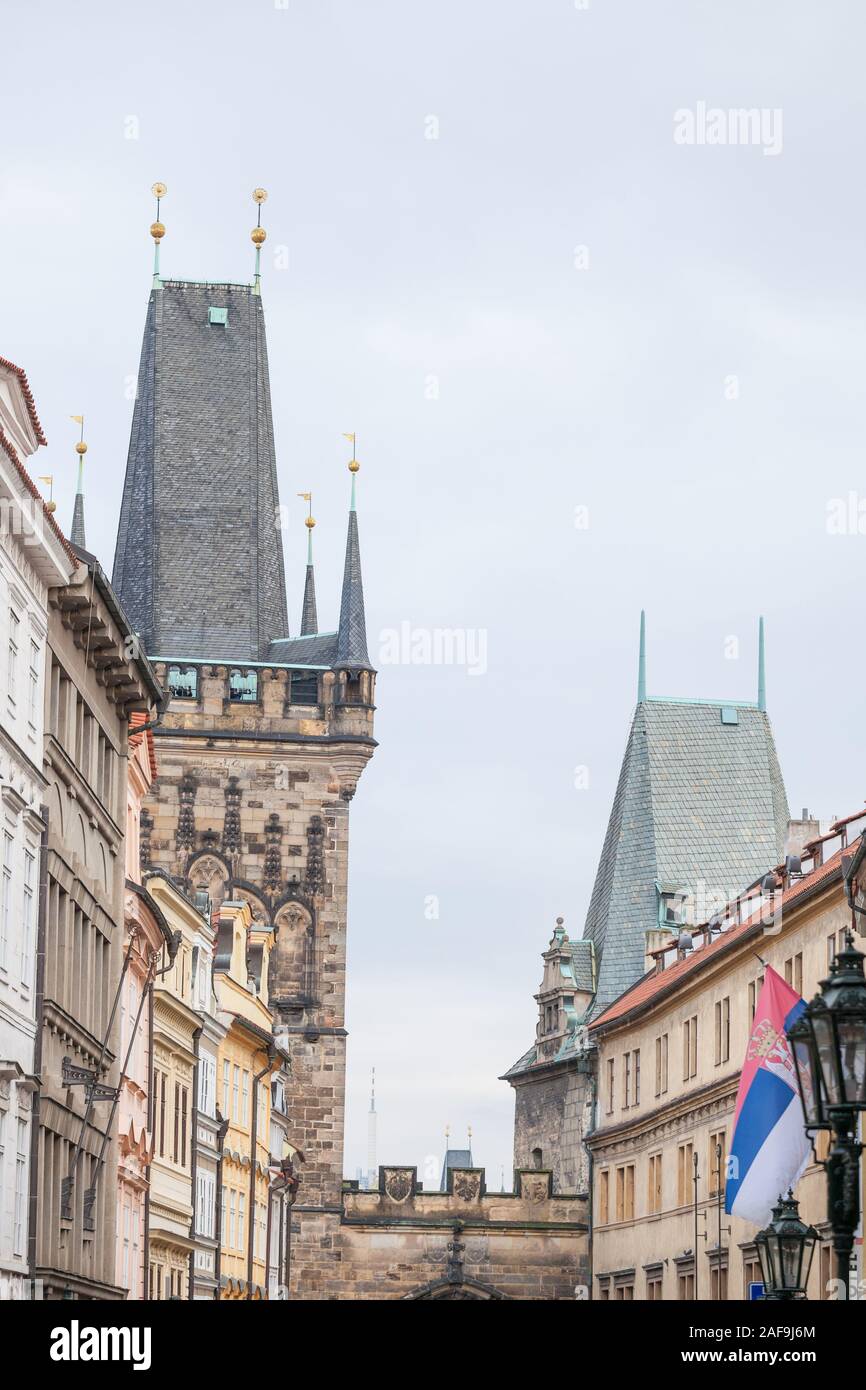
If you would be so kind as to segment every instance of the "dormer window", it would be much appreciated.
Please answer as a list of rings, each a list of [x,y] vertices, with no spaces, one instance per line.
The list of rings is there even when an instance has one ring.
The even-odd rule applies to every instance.
[[[230,674],[229,683],[229,693],[231,702],[250,703],[255,703],[257,699],[257,675],[255,671],[232,670]]]
[[[668,891],[660,891],[659,898],[659,925],[669,927],[678,927],[686,922],[686,899],[683,893]]]

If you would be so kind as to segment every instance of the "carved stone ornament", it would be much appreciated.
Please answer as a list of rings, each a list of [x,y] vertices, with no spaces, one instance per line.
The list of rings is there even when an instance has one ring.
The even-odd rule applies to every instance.
[[[385,1170],[384,1185],[385,1194],[388,1198],[396,1203],[402,1203],[410,1194],[412,1187],[411,1171],[404,1169],[397,1169],[393,1170]]]

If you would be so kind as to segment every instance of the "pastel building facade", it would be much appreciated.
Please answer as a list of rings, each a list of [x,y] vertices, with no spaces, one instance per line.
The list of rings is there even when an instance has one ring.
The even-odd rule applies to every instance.
[[[593,1206],[592,1297],[604,1300],[744,1300],[761,1277],[754,1241],[758,1226],[723,1211],[736,1097],[766,963],[808,1000],[815,994],[852,920],[844,889],[842,857],[849,828],[844,823],[830,836],[817,835],[802,849],[798,874],[777,871],[778,893],[766,900],[756,888],[677,942],[659,943],[647,957],[648,972],[594,1019],[588,1032],[596,1053],[599,1082],[595,1127],[585,1140],[591,1157]],[[807,1295],[811,1299],[838,1297],[826,1202],[826,1176],[817,1163],[811,1163],[795,1188],[802,1218],[820,1233]],[[817,1157],[827,1157],[819,1140]]]
[[[147,1211],[151,1161],[153,1154],[153,1102],[150,1058],[153,1021],[153,990],[156,968],[164,952],[173,948],[172,932],[161,909],[140,882],[140,841],[139,826],[142,802],[157,773],[152,734],[149,729],[131,734],[127,776],[126,868],[124,927],[124,956],[126,971],[120,994],[120,1056],[122,1069],[118,1110],[117,1281],[132,1301],[147,1297]],[[143,719],[134,715],[130,723],[134,729]]]
[[[34,1105],[37,1082],[36,1054],[38,981],[38,885],[46,782],[42,767],[44,684],[49,589],[67,582],[76,563],[26,471],[25,463],[45,441],[25,373],[12,363],[0,357],[0,1300],[29,1297],[30,1236],[29,1201]]]

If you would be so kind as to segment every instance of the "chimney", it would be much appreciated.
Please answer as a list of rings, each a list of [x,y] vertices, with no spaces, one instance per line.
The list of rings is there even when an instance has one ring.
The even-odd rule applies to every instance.
[[[784,855],[801,855],[804,846],[809,842],[819,837],[821,833],[819,820],[810,814],[808,808],[803,807],[801,819],[789,819],[784,851]]]

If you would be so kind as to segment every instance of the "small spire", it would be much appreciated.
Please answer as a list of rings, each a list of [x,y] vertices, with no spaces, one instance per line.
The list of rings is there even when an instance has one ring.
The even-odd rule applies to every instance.
[[[758,655],[758,691],[757,702],[759,710],[766,711],[765,658],[765,640],[764,619],[762,615],[759,620]]]
[[[348,528],[335,667],[347,669],[371,669],[367,647],[366,626],[356,506],[355,478],[360,467],[355,455],[355,435],[344,435],[353,443],[353,456],[348,465],[352,478],[352,489]]]
[[[468,1146],[469,1158],[470,1166],[472,1163],[472,1129],[471,1124],[468,1128]]]
[[[638,688],[638,703],[644,702],[647,698],[646,693],[646,632],[645,611],[641,609],[640,624],[639,653]]]
[[[372,1068],[371,1089],[370,1113],[375,1112],[375,1067]]]
[[[165,234],[165,227],[160,218],[160,204],[167,192],[167,186],[161,182],[157,182],[152,185],[151,191],[157,201],[155,221],[151,224],[150,233],[154,241],[153,289],[161,288],[162,282],[160,276],[160,243]]]
[[[297,495],[307,502],[309,510],[305,520],[308,536],[307,562],[300,632],[300,636],[316,635],[318,629],[312,547],[312,533],[316,523],[312,513],[312,493],[304,492]]]
[[[256,248],[255,257],[255,274],[253,292],[257,295],[261,294],[260,279],[260,261],[261,247],[266,239],[266,232],[261,225],[261,206],[267,198],[267,191],[260,187],[253,189],[252,198],[258,206],[257,226],[251,231],[251,239]]]
[[[84,457],[87,452],[87,445],[84,441],[84,417],[77,415],[69,417],[80,426],[80,439],[75,445],[75,450],[78,456],[78,468],[77,483],[70,537],[71,542],[82,549],[86,548],[84,516],[84,501],[83,468]]]

